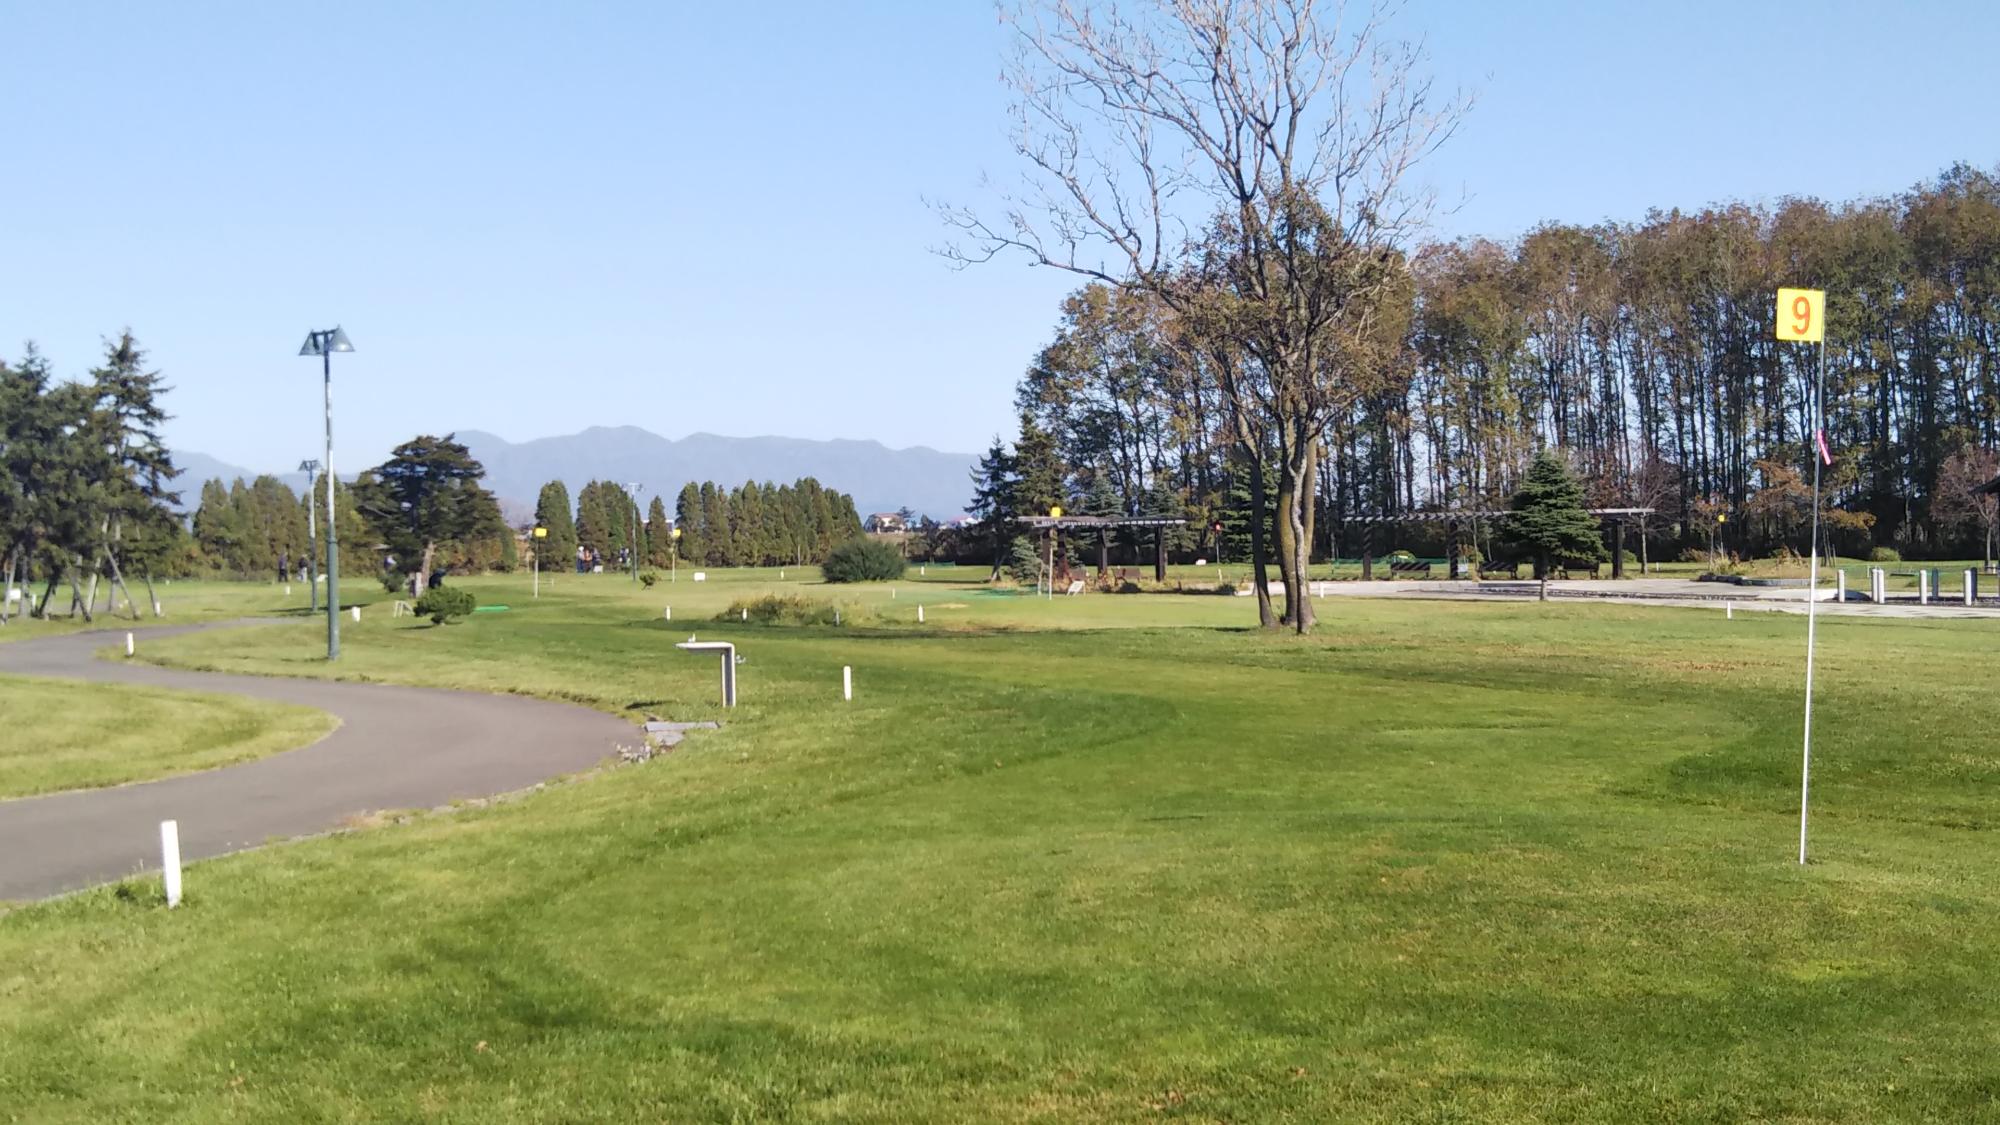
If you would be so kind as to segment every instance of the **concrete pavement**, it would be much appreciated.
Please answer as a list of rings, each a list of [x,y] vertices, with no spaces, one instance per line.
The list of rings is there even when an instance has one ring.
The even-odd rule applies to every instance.
[[[0,645],[0,672],[231,694],[319,708],[340,718],[339,728],[311,746],[224,768],[125,786],[0,801],[0,900],[36,898],[90,886],[158,867],[158,822],[178,820],[183,859],[194,860],[258,846],[270,840],[329,831],[355,815],[387,809],[431,808],[458,800],[498,795],[592,766],[644,738],[637,726],[581,707],[525,698],[394,686],[179,671],[131,661],[94,659],[93,651],[123,642],[121,632],[95,631]],[[144,630],[140,643],[197,627]]]

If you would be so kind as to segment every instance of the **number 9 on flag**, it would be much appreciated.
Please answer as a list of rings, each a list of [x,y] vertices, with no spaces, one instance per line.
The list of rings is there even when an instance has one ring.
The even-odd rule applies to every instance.
[[[1795,288],[1779,288],[1777,292],[1776,323],[1776,339],[1784,341],[1822,342],[1824,338],[1824,316],[1825,292],[1820,290]]]

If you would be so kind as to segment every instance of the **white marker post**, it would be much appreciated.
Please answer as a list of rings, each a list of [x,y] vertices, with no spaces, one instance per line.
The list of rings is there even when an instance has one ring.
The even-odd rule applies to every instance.
[[[359,605],[351,607],[351,617],[354,622],[359,623],[361,619],[361,608]]]
[[[1929,571],[1920,568],[1917,573],[1918,581],[1918,600],[1920,605],[1926,605],[1930,603],[1931,593],[1929,575]]]
[[[852,698],[852,671],[851,666],[843,666],[842,678],[843,680],[843,699],[850,702]]]
[[[1846,581],[1844,569],[1836,569],[1836,602],[1842,603],[1846,602]]]
[[[176,820],[165,820],[160,823],[160,834],[162,854],[162,871],[165,896],[169,908],[177,907],[182,897],[181,860]]]
[[[747,623],[747,608],[740,609],[740,620]]]
[[[1831,458],[1825,443],[1823,410],[1825,362],[1824,333],[1825,291],[1782,287],[1777,294],[1776,337],[1780,340],[1818,343],[1818,349],[1812,406],[1814,452],[1813,503],[1810,544],[1811,548],[1803,725],[1800,828],[1798,861],[1802,866],[1808,861],[1808,824],[1812,726],[1812,695],[1816,633],[1817,589],[1822,465]]]
[[[1726,620],[1733,620],[1733,601],[1725,603]]]
[[[664,606],[663,619],[668,621],[672,621],[672,614],[671,605]]]
[[[920,604],[917,608],[917,622],[920,624],[924,623],[924,607]]]
[[[125,633],[125,644],[126,656],[129,658],[135,654],[135,644],[134,635],[130,632]]]
[[[1969,606],[1975,605],[1977,596],[1977,573],[1975,569],[1968,568],[1963,571],[1963,604]]]

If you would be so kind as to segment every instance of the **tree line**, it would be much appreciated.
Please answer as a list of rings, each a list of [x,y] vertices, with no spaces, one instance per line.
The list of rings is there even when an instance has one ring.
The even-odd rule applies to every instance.
[[[834,546],[862,535],[861,523],[851,496],[824,487],[811,477],[787,485],[747,482],[732,490],[707,482],[685,484],[677,496],[674,515],[670,520],[664,500],[655,494],[641,511],[637,499],[614,482],[592,481],[579,492],[573,507],[566,484],[554,480],[541,487],[535,521],[548,532],[542,542],[545,560],[573,559],[579,547],[606,561],[630,557],[621,553],[636,548],[643,565],[660,568],[677,559],[696,565],[729,566],[813,565],[823,560]]]
[[[1386,320],[1404,326],[1394,365],[1329,420],[1317,456],[1315,553],[1357,550],[1339,537],[1344,517],[1430,510],[1504,508],[1538,449],[1564,449],[1594,506],[1659,508],[1645,528],[1656,551],[1706,551],[1712,539],[1743,554],[1806,550],[1813,447],[1808,408],[1817,352],[1773,339],[1774,291],[1781,283],[1827,288],[1826,505],[1831,546],[1855,555],[1881,544],[1915,555],[1990,551],[1995,505],[1970,491],[2000,471],[1991,447],[2000,441],[2000,181],[1962,165],[1895,197],[1834,206],[1811,200],[1654,213],[1641,223],[1540,227],[1510,245],[1475,239],[1424,245],[1411,258],[1407,300]],[[1254,509],[1241,449],[1231,449],[1227,390],[1171,307],[1145,293],[1098,282],[1066,299],[1054,341],[1034,358],[1016,391],[1021,418],[1012,451],[995,444],[974,480],[985,510],[996,510],[994,471],[1006,458],[1024,466],[1014,510],[1039,511],[1056,502],[1095,512],[1108,491],[1122,514],[1185,516],[1196,531],[1176,548],[1244,555],[1253,510],[1267,540],[1277,534],[1269,494]],[[1275,452],[1266,442],[1254,451],[1267,467]]]

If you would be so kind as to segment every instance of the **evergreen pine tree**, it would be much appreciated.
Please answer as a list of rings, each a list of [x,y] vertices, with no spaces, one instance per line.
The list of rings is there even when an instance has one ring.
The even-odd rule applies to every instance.
[[[1557,558],[1600,560],[1606,556],[1598,518],[1585,509],[1583,488],[1570,471],[1568,464],[1554,449],[1544,448],[1534,458],[1513,501],[1502,532],[1507,538],[1535,554],[1540,600],[1546,601],[1549,572]]]
[[[578,540],[569,491],[562,480],[553,480],[543,485],[540,491],[535,512],[536,523],[547,530],[547,535],[533,544],[541,568],[545,571],[567,570],[574,562]]]
[[[701,487],[692,481],[683,485],[677,498],[674,527],[682,533],[677,542],[670,545],[670,554],[700,562],[706,557],[705,517]]]
[[[974,493],[968,512],[978,523],[979,534],[990,550],[993,568],[991,578],[997,580],[1007,563],[1007,551],[1016,531],[1014,524],[1019,510],[1015,507],[1016,487],[1014,458],[996,434],[990,449],[982,457],[971,474]]]
[[[667,515],[663,499],[655,494],[649,506],[645,534],[645,561],[648,566],[657,567],[667,566],[669,562],[670,522]]]

